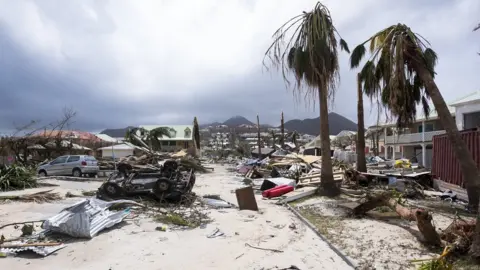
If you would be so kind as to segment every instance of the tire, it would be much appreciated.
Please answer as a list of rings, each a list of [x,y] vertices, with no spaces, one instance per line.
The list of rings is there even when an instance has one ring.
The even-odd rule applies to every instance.
[[[161,178],[157,180],[153,188],[153,193],[157,196],[161,196],[166,193],[169,193],[171,190],[173,185],[171,181],[165,178]]]
[[[38,172],[38,176],[41,177],[46,177],[47,175],[46,171],[44,170],[42,170]]]
[[[92,178],[93,178],[98,175],[97,174],[97,173],[89,173],[88,176]]]
[[[102,188],[104,193],[109,197],[115,198],[113,197],[119,197],[123,196],[123,191],[121,187],[115,183],[108,182],[104,184]]]
[[[82,173],[80,169],[76,168],[77,169],[73,169],[72,173],[73,177],[81,177],[82,175]]]

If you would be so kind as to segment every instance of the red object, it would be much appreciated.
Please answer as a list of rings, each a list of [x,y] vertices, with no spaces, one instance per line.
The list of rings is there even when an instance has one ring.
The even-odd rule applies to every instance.
[[[433,136],[432,163],[431,173],[437,177],[438,179],[448,183],[464,187],[463,177],[459,162],[455,155],[453,148],[446,134]],[[477,167],[480,167],[480,131],[461,131],[461,137],[465,142],[469,151],[477,165]]]
[[[277,186],[267,190],[263,191],[262,194],[263,197],[267,197],[268,198],[271,191],[281,188],[288,186],[289,185],[279,185],[281,186]]]
[[[87,166],[87,162],[86,161],[82,161],[81,164],[83,166]]]
[[[275,189],[274,190],[270,190],[270,192],[266,194],[267,196],[265,197],[269,198],[272,198],[280,196],[285,194],[294,190],[294,188],[295,187],[286,185]]]

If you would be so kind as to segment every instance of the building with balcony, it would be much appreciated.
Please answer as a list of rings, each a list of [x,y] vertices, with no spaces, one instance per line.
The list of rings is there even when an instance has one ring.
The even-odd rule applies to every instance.
[[[418,161],[419,165],[429,168],[431,167],[432,153],[432,140],[434,136],[446,133],[438,116],[434,108],[433,104],[430,104],[431,111],[427,119],[421,107],[417,108],[417,112],[416,121],[409,127],[401,130],[397,128],[394,122],[387,122],[374,127],[369,128],[381,129],[379,138],[380,152],[387,158],[393,159],[402,157]],[[480,127],[480,91],[476,91],[451,103],[449,107],[450,112],[456,123],[459,130],[471,129]]]

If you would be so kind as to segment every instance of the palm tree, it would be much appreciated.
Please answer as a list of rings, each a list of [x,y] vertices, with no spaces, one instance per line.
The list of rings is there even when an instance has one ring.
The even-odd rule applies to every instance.
[[[295,86],[293,91],[294,97],[299,95],[304,96],[306,100],[318,98],[320,110],[320,131],[323,156],[322,161],[322,176],[321,187],[326,195],[334,196],[340,194],[340,189],[334,183],[332,169],[332,162],[330,156],[330,146],[328,116],[328,100],[333,97],[340,78],[339,71],[337,46],[349,53],[347,43],[340,36],[333,23],[330,12],[326,6],[318,2],[312,11],[303,13],[292,18],[279,28],[274,34],[274,41],[266,52],[264,61],[268,60],[275,66],[280,68],[285,81],[289,86],[288,73],[292,72],[296,80]],[[289,34],[292,29],[294,34]]]
[[[170,133],[173,129],[166,127],[159,127],[149,131],[143,128],[133,128],[127,131],[125,137],[125,141],[129,142],[137,146],[150,148],[152,150],[157,149],[161,149],[161,143],[159,138],[166,137],[171,138],[171,133]],[[136,135],[140,132],[140,136]]]
[[[357,105],[357,113],[358,117],[357,126],[356,153],[357,154],[356,169],[361,172],[366,172],[367,170],[366,166],[365,147],[365,130],[364,121],[363,98],[362,85],[361,76],[360,72],[357,76],[357,94],[358,98]]]
[[[370,42],[370,52],[372,56],[365,64],[360,73],[361,79],[364,84],[365,95],[372,97],[379,97],[381,102],[390,112],[392,117],[396,118],[397,127],[405,127],[414,121],[416,114],[416,106],[421,103],[426,117],[428,117],[430,109],[428,103],[428,99],[432,100],[441,122],[453,147],[460,164],[469,199],[469,204],[474,210],[478,209],[479,199],[479,173],[472,156],[461,137],[454,120],[434,80],[435,73],[434,69],[437,61],[437,54],[430,48],[426,46],[430,43],[424,38],[415,33],[407,26],[403,24],[397,24],[380,31],[354,49],[351,56],[351,68],[358,67],[366,52],[365,44]]]
[[[146,139],[150,144],[150,146],[152,150],[160,150],[161,148],[161,143],[159,139],[164,137],[171,138],[171,132],[174,131],[172,128],[166,127],[159,127],[149,131]]]

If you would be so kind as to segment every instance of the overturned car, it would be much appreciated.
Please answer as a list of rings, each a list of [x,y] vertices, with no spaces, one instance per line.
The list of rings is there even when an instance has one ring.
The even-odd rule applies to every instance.
[[[191,192],[195,184],[195,173],[193,169],[183,171],[175,160],[166,160],[159,167],[149,166],[138,169],[131,166],[121,166],[125,164],[120,164],[117,172],[113,173],[99,188],[98,195],[101,198],[116,198],[143,195],[154,195],[158,200],[177,201],[181,200],[182,196]]]

